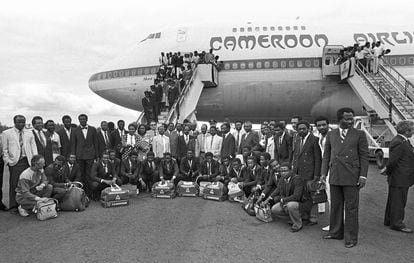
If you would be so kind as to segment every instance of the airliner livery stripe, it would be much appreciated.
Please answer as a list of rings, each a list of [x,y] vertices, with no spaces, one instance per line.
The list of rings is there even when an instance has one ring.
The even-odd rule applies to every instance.
[[[322,57],[309,57],[307,58],[295,58],[273,59],[261,59],[239,60],[223,61],[224,65],[224,70],[252,70],[267,69],[271,70],[288,69],[295,69],[318,68],[322,67]],[[143,67],[131,68],[108,71],[97,73],[92,75],[89,81],[123,78],[151,75],[155,75],[159,67],[160,66],[151,66],[147,67]],[[410,67],[414,66],[414,54],[410,54],[408,55],[391,55],[386,57],[386,60],[393,66],[398,66]]]

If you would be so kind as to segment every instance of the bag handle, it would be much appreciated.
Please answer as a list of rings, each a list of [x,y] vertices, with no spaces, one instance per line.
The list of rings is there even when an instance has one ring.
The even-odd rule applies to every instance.
[[[83,184],[82,183],[78,181],[73,181],[75,182],[71,182],[70,187],[70,188],[74,187],[83,188]]]
[[[110,186],[111,188],[111,190],[115,191],[119,191],[123,189],[118,185],[115,183],[114,183]]]

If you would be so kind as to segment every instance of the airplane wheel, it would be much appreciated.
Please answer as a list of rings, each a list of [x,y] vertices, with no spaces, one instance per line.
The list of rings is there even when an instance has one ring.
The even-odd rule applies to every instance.
[[[383,151],[378,151],[375,153],[376,159],[376,163],[378,168],[380,169],[384,168],[387,162],[387,160],[388,159],[384,158],[384,154]]]

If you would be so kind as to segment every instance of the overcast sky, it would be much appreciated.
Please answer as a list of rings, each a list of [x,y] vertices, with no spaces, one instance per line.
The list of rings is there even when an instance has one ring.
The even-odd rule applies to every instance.
[[[12,126],[12,117],[19,113],[25,115],[29,122],[34,115],[41,115],[45,120],[50,119],[60,122],[61,115],[68,114],[76,121],[77,114],[84,113],[89,115],[91,124],[97,126],[101,120],[115,121],[122,118],[129,122],[136,120],[138,113],[110,103],[91,92],[88,87],[88,78],[104,64],[121,53],[125,49],[138,42],[154,30],[176,25],[228,21],[261,21],[262,16],[273,20],[301,18],[305,20],[350,18],[359,22],[403,23],[410,20],[413,6],[408,0],[391,1],[312,1],[306,0],[272,1],[234,1],[224,0],[188,1],[184,0],[164,1],[155,0],[147,1],[48,1],[16,1],[1,4],[0,12],[0,122]],[[390,19],[398,13],[398,20]],[[371,13],[377,15],[367,17]]]

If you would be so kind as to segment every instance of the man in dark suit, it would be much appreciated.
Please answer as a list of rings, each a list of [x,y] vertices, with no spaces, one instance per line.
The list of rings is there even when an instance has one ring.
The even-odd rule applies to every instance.
[[[92,192],[91,196],[93,200],[98,201],[100,197],[102,190],[116,183],[116,184],[121,185],[122,183],[117,176],[114,175],[112,166],[109,160],[109,156],[108,152],[104,152],[102,157],[100,161],[94,162],[91,169],[91,173],[89,181],[89,187]]]
[[[262,204],[274,203],[271,209],[273,214],[279,216],[284,216],[288,215],[292,223],[291,232],[297,232],[301,230],[303,226],[302,224],[301,211],[300,213],[303,202],[304,180],[298,175],[294,174],[290,169],[290,163],[285,162],[281,164],[279,170],[281,174],[281,177],[278,181],[276,188]]]
[[[341,239],[345,238],[345,247],[350,248],[356,246],[358,239],[358,225],[359,193],[360,189],[364,187],[367,179],[369,151],[367,139],[364,132],[353,128],[354,111],[350,108],[340,108],[337,113],[339,128],[330,131],[327,135],[321,170],[321,180],[324,181],[329,170],[330,175],[331,199],[330,227],[329,234],[325,235],[323,239]],[[344,218],[344,207],[345,209],[345,221]]]
[[[264,179],[263,171],[261,166],[257,164],[256,159],[256,158],[252,156],[248,156],[250,157],[247,157],[247,169],[245,175],[245,177],[241,185],[243,190],[246,194],[246,196],[249,196],[253,192],[261,190],[261,185],[263,185]]]
[[[413,230],[407,227],[403,222],[407,200],[408,190],[414,183],[414,149],[409,140],[414,131],[414,123],[411,121],[400,121],[396,127],[398,134],[394,137],[389,146],[390,154],[385,172],[388,176],[388,183],[389,185],[387,202],[384,221],[384,225],[389,226],[394,230],[406,233],[413,233]]]
[[[191,150],[194,154],[195,150],[195,147],[196,143],[194,137],[189,134],[190,133],[190,129],[189,125],[185,125],[183,131],[183,135],[182,135],[178,137],[178,141],[177,158],[179,162],[186,156],[188,150]]]
[[[302,120],[297,123],[296,131],[297,130],[299,138],[296,143],[297,143],[294,149],[292,162],[293,172],[294,174],[298,174],[304,181],[308,185],[314,182],[319,181],[321,168],[321,163],[322,159],[321,152],[318,142],[318,138],[313,135],[310,131],[310,123],[306,121]],[[305,211],[305,215],[301,215],[304,219],[308,219],[309,221],[308,225],[313,225],[317,224],[318,208],[318,204],[313,204],[310,211]],[[307,194],[309,194],[309,189],[307,189]]]
[[[147,187],[147,191],[150,192],[152,188],[152,186],[155,182],[159,181],[159,168],[157,164],[154,159],[156,155],[152,152],[148,152],[147,154],[147,158],[145,160],[142,164],[140,172],[140,178],[142,178]]]
[[[121,159],[122,155],[120,151],[121,151],[122,145],[122,137],[127,134],[127,131],[124,129],[125,125],[125,121],[123,120],[118,120],[117,124],[118,128],[113,131],[110,135],[110,145],[112,150],[115,150],[117,159]]]
[[[144,114],[144,118],[146,119],[147,125],[148,125],[153,118],[154,113],[153,111],[153,107],[154,105],[153,100],[151,97],[151,92],[149,91],[145,91],[144,93],[145,97],[143,98],[142,99],[142,103]]]
[[[111,149],[110,144],[109,136],[110,136],[108,129],[108,124],[106,121],[102,121],[100,126],[101,127],[97,129],[98,145],[98,156],[101,158],[104,151]]]
[[[213,182],[218,175],[219,177],[220,171],[220,165],[217,161],[213,159],[213,155],[211,152],[207,152],[205,156],[205,161],[202,162],[200,168],[200,176],[197,178],[196,183],[199,184],[203,181]]]
[[[72,134],[72,130],[73,132],[71,121],[72,121],[70,116],[66,115],[62,117],[62,122],[64,126],[63,128],[58,131],[58,134],[60,138],[61,147],[60,150],[62,156],[66,158],[68,158],[69,155],[71,151],[71,141],[70,141]]]
[[[284,123],[279,122],[277,123],[276,123],[274,128],[275,134],[274,139],[275,147],[275,151],[274,155],[276,160],[280,163],[285,162],[291,162],[292,152],[292,140],[293,142],[292,136],[288,133],[286,132]]]
[[[257,152],[261,150],[260,141],[258,133],[252,130],[252,122],[248,121],[244,123],[244,126],[245,134],[242,135],[241,143],[240,144],[240,148],[239,152],[242,152],[243,147],[249,147],[252,152]]]
[[[138,160],[138,153],[135,151],[131,151],[128,158],[124,160],[121,161],[120,170],[118,178],[122,181],[122,184],[127,184],[127,183],[136,185],[142,190],[146,189],[146,185],[141,176],[141,173],[142,165]]]
[[[228,123],[224,123],[221,125],[221,129],[223,136],[223,137],[220,155],[223,159],[223,157],[229,157],[231,161],[236,155],[236,142],[234,137],[230,132],[230,124]]]
[[[45,168],[53,162],[53,158],[52,143],[50,139],[48,139],[44,131],[43,130],[43,121],[42,117],[38,116],[34,116],[32,120],[33,132],[36,144],[38,154],[43,156],[45,160]]]
[[[168,181],[174,182],[175,186],[178,183],[177,178],[179,174],[179,168],[176,160],[172,158],[170,153],[166,152],[165,154],[164,152],[164,157],[161,161],[159,165],[159,176],[161,181],[170,180]]]
[[[200,164],[194,156],[194,154],[192,150],[188,150],[187,153],[186,157],[185,157],[181,160],[180,167],[180,173],[178,177],[178,181],[182,180],[183,181],[192,181],[194,182],[197,177],[199,173],[200,168]]]
[[[109,161],[113,170],[113,175],[118,178],[119,178],[120,171],[121,167],[121,159],[117,158],[116,156],[116,152],[114,150],[110,150],[108,151],[109,155]]]
[[[81,182],[82,178],[81,171],[79,166],[76,162],[76,156],[71,154],[68,157],[67,161],[63,166],[63,172],[65,176],[69,181],[70,182],[75,182],[73,181]]]
[[[86,187],[87,192],[88,194],[87,184],[90,177],[92,165],[94,161],[98,159],[98,148],[97,133],[95,128],[87,124],[88,118],[86,114],[80,114],[78,118],[80,125],[73,131],[71,141],[72,146],[71,149],[71,154],[75,155],[81,171],[82,177],[82,182]]]
[[[177,158],[178,144],[178,138],[182,132],[182,125],[179,123],[177,123],[175,127],[174,123],[169,123],[167,132],[165,133],[169,138],[170,144],[170,148],[171,154],[173,158]],[[177,127],[177,130],[174,129]]]

